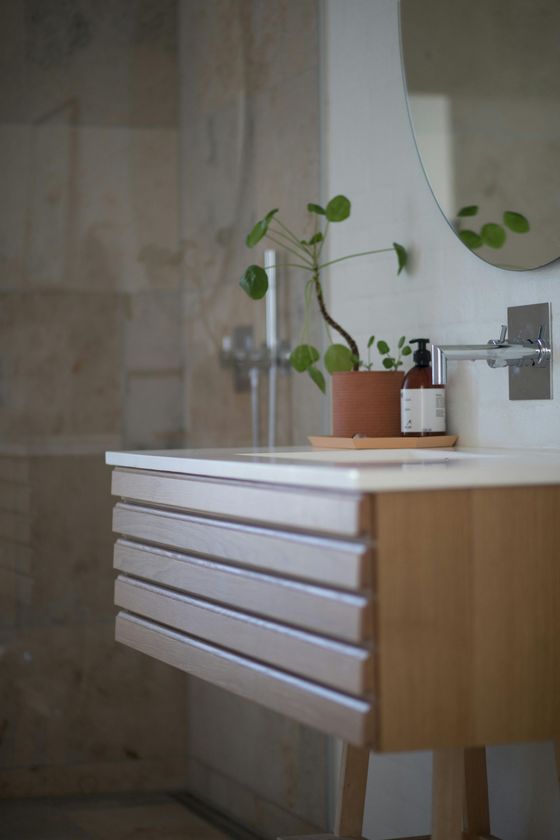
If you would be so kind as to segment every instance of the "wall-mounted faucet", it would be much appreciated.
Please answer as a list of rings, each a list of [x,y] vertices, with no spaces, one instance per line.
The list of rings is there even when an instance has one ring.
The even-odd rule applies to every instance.
[[[479,345],[432,345],[432,382],[436,385],[445,385],[447,378],[447,360],[453,360],[485,360],[491,368],[506,367],[512,369],[510,377],[510,399],[551,399],[550,373],[552,352],[550,334],[550,304],[539,304],[522,307],[509,307],[508,312],[508,326],[502,325],[500,337]],[[512,321],[517,325],[516,335],[513,340],[507,338],[508,330],[512,333]],[[537,370],[541,376],[536,377]],[[512,395],[512,379],[514,387]]]

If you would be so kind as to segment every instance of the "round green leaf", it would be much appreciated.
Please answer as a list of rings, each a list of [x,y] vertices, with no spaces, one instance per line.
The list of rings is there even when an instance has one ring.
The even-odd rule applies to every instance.
[[[469,205],[461,208],[458,212],[456,217],[469,217],[477,215],[479,209],[478,205]]]
[[[321,232],[317,232],[309,241],[308,244],[311,245],[317,244],[323,240],[323,235]]]
[[[328,202],[325,213],[329,222],[342,222],[350,216],[351,204],[349,200],[343,195],[336,196]]]
[[[397,276],[406,267],[408,260],[408,255],[407,251],[403,246],[398,243],[394,242],[393,247],[396,253],[398,262],[398,267]]]
[[[480,235],[469,229],[466,229],[459,231],[458,235],[460,239],[466,246],[472,250],[481,247],[482,241]]]
[[[295,347],[290,356],[290,364],[297,372],[303,372],[308,369],[321,357],[318,351],[314,346],[307,344],[302,344]]]
[[[518,233],[525,233],[529,231],[530,227],[529,223],[526,217],[519,213],[511,211],[504,211],[503,218],[504,224],[512,231]]]
[[[410,346],[408,345],[406,345],[402,350],[402,355],[404,356],[408,356],[412,354],[412,350]]]
[[[246,238],[246,245],[251,248],[255,246],[266,234],[268,227],[268,223],[264,219],[257,222],[251,231]]]
[[[268,288],[268,278],[266,273],[263,268],[257,265],[252,265],[247,268],[240,281],[240,285],[252,300],[257,300],[262,298],[266,295]]]
[[[491,248],[498,249],[502,247],[506,239],[506,231],[501,225],[494,223],[486,223],[481,230],[481,237],[483,242]]]
[[[324,376],[320,370],[314,366],[311,366],[308,370],[309,375],[313,381],[321,391],[324,394],[326,390],[326,385]]]
[[[390,347],[385,341],[381,340],[377,342],[377,348],[380,354],[384,355],[390,352]]]
[[[257,222],[246,238],[246,245],[249,247],[254,247],[267,233],[269,224],[273,217],[278,212],[277,208],[268,212],[265,217]]]
[[[331,344],[327,350],[324,357],[324,361],[327,371],[331,374],[335,372],[348,371],[352,370],[354,363],[354,358],[351,352],[347,346],[340,344]]]
[[[392,357],[387,357],[382,360],[382,362],[383,366],[387,369],[392,369],[395,365],[395,359]]]
[[[320,215],[326,215],[326,212],[324,208],[317,204],[313,203],[309,203],[308,202],[307,207],[308,212],[314,213]]]

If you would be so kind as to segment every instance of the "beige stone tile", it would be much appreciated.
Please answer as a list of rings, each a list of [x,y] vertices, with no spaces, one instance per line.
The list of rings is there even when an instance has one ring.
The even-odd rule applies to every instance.
[[[227,835],[215,828],[169,796],[145,792],[134,794],[99,795],[57,798],[19,800],[12,802],[0,802],[0,840],[227,840]]]
[[[58,807],[54,804],[20,800],[16,802],[0,802],[0,840],[91,840],[91,834],[83,830]]]
[[[20,457],[0,456],[0,480],[20,484],[26,484],[29,482],[30,468],[30,462],[28,457]]]
[[[11,541],[12,540],[0,539],[0,568],[12,571],[17,572],[23,575],[30,575],[32,567],[33,550],[31,546]]]
[[[92,4],[70,14],[66,6],[39,4],[33,15],[27,15],[21,23],[16,15],[4,16],[6,27],[5,42],[15,41],[18,47],[11,49],[12,66],[20,69],[20,114],[23,109],[26,119],[33,119],[56,106],[62,101],[74,98],[80,100],[81,120],[84,124],[115,126],[123,124],[142,125],[174,124],[177,117],[176,94],[177,85],[176,24],[177,5],[175,0],[161,0],[157,3],[130,4],[124,0],[112,0],[107,4]],[[9,99],[6,104],[11,104],[14,112],[16,103]]]
[[[182,248],[180,247],[178,226],[180,209],[177,187],[179,160],[179,139],[176,129],[154,129],[150,130],[135,130],[129,138],[128,161],[129,195],[129,217],[133,222],[135,237],[135,251],[130,256],[130,266],[126,268],[137,280],[135,287],[165,290],[174,290],[180,287],[181,277]],[[188,157],[188,150],[183,154]]]
[[[13,628],[16,622],[18,602],[18,575],[12,571],[0,568],[0,632],[6,628]]]
[[[29,129],[24,125],[12,123],[8,125],[0,123],[0,180],[3,186],[0,208],[0,286],[1,290],[12,290],[22,286],[24,267],[24,244],[26,227],[25,223],[27,195],[22,186],[26,179]],[[9,79],[13,83],[15,74],[13,65],[9,70],[5,67],[5,72],[0,71],[0,78]],[[0,89],[0,100],[5,97],[7,89],[12,88],[12,84],[1,84]],[[0,104],[0,113],[3,117],[6,113]],[[2,57],[2,64],[5,55],[4,51],[0,50]],[[5,16],[5,7],[0,13]]]
[[[130,310],[125,322],[125,366],[128,371],[163,371],[176,370],[182,367],[183,342],[181,316],[181,295],[177,292],[150,291],[132,295],[130,301]]]
[[[119,311],[117,297],[112,294],[97,294],[93,295],[37,292],[4,296],[0,316],[6,362],[3,368],[3,386],[10,409],[0,414],[0,436],[5,440],[24,440],[32,436],[79,435],[113,433],[119,431],[121,390],[120,371],[121,356]]]
[[[251,7],[251,46],[249,54],[249,77],[251,90],[256,92],[276,85],[281,81],[298,79],[298,85],[301,77],[310,67],[316,67],[318,54],[318,0],[299,0],[298,4],[287,0],[278,0],[273,3],[264,3],[252,2]]]
[[[33,627],[56,622],[69,624],[99,621],[112,615],[114,573],[112,567],[113,536],[111,532],[112,500],[110,493],[110,469],[104,464],[102,455],[86,456],[52,456],[33,459],[31,483],[33,519],[32,533],[33,555],[32,577],[33,583],[33,599],[21,616],[23,626]]]
[[[189,682],[189,754],[202,764],[215,770],[222,779],[227,778],[250,791],[260,799],[265,800],[315,825],[320,825],[326,813],[325,784],[328,739],[323,733],[302,726],[292,720],[192,677]]]
[[[0,631],[17,627],[22,608],[31,603],[32,581],[30,576],[13,569],[8,569],[0,567]]]
[[[188,790],[201,799],[209,802],[218,810],[238,822],[253,830],[258,836],[270,838],[320,834],[326,826],[326,818],[323,824],[316,824],[295,814],[281,803],[264,798],[255,789],[239,783],[237,779],[222,773],[218,767],[211,766],[191,757],[188,766]]]
[[[36,778],[35,794],[41,795],[41,774],[49,784],[58,778],[62,788],[59,793],[104,790],[118,778],[118,767],[130,766],[128,777],[142,778],[145,768],[168,762],[181,764],[184,760],[186,739],[186,701],[185,674],[115,643],[112,621],[108,626],[51,628],[19,633],[4,645],[2,656],[3,681],[0,685],[0,704],[5,735],[0,744],[0,767],[7,777],[3,782],[11,791],[15,782],[9,780],[10,773],[18,768],[35,769],[21,780],[21,784],[31,784]],[[58,767],[59,777],[48,772]]]
[[[0,79],[9,80],[9,83],[0,85],[0,112],[4,122],[14,124],[23,122],[25,113],[25,78],[26,72],[25,63],[25,5],[20,1],[7,4],[0,4]]]
[[[8,511],[20,514],[29,514],[30,510],[30,489],[28,485],[22,484],[17,484],[7,481],[3,481],[0,477],[0,510],[4,511]]]
[[[75,236],[77,159],[76,132],[72,123],[76,121],[76,108],[71,102],[63,102],[50,112],[44,113],[29,126],[25,166],[28,173],[26,203],[24,246],[24,275],[26,282],[38,288],[53,288],[69,285],[72,268],[73,246]]]
[[[82,162],[77,188],[80,213],[76,235],[76,274],[71,285],[93,291],[101,289],[133,292],[152,288],[172,290],[179,288],[181,255],[178,239],[178,142],[176,129],[133,129],[126,125],[109,130],[93,127],[80,128],[80,154]]]
[[[88,808],[81,810],[72,810],[71,815],[75,824],[89,833],[93,840],[187,840],[225,840],[226,835],[177,803],[170,800],[160,803],[119,807],[116,802],[112,807]]]
[[[176,371],[140,373],[131,373],[127,379],[125,433],[126,447],[133,449],[160,449],[180,447],[184,439],[183,403],[184,383],[183,373],[180,369]]]
[[[194,0],[194,2],[183,3],[181,11],[181,49],[188,62],[188,70],[182,81],[189,89],[197,93],[197,104],[204,112],[213,112],[234,101],[244,89],[246,84],[246,72],[245,63],[250,45],[250,17],[251,3],[233,3],[228,0],[213,0],[212,7],[204,0]]]
[[[92,759],[81,765],[36,765],[24,767],[16,767],[0,768],[0,806],[3,800],[25,797],[63,796],[80,794],[111,793],[117,792],[175,790],[184,788],[186,776],[186,763],[185,756],[150,760],[97,762]],[[32,840],[44,840],[43,836]]]
[[[31,520],[29,515],[25,513],[14,512],[7,510],[0,509],[0,540],[6,540],[26,545],[29,544],[31,535]]]

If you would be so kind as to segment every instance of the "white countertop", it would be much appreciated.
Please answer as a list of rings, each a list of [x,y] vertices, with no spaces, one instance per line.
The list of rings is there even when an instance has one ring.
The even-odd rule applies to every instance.
[[[230,449],[173,450],[134,452],[106,452],[106,461],[108,465],[209,477],[322,488],[334,490],[376,492],[383,491],[560,484],[560,449],[487,449],[481,448],[365,450],[320,450],[309,447],[261,449],[239,447]]]

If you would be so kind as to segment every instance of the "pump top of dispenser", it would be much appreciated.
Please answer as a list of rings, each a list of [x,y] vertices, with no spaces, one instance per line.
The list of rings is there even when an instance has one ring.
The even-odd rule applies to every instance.
[[[421,367],[429,367],[431,362],[431,352],[427,349],[427,345],[431,340],[428,338],[419,338],[415,339],[411,339],[409,344],[418,343],[418,349],[414,351],[413,360],[416,366]]]

